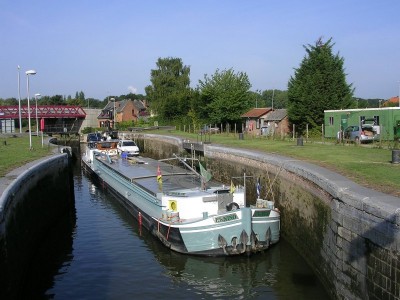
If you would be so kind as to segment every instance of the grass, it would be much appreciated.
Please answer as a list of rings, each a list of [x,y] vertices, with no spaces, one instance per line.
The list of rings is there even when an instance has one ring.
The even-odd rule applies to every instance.
[[[41,137],[32,136],[32,150],[29,150],[30,146],[29,141],[29,135],[23,136],[12,137],[2,136],[0,138],[0,177],[2,177],[9,172],[14,169],[27,163],[48,155],[52,153],[50,148],[46,144],[42,149],[42,142]]]
[[[243,140],[238,139],[238,135],[217,134],[206,137],[213,143],[233,147],[256,150],[264,152],[277,154],[309,162],[324,167],[342,175],[359,184],[385,193],[400,197],[400,164],[392,164],[392,151],[387,148],[378,147],[377,144],[362,145],[352,144],[338,144],[332,141],[325,141],[303,142],[303,146],[297,146],[297,140],[293,141],[292,139],[282,140],[276,140],[264,138],[255,138],[245,135]],[[201,140],[199,135],[192,133],[184,133],[180,131],[166,131],[164,132],[160,130],[155,133],[161,134],[179,136],[190,140],[194,142]]]
[[[391,150],[373,145],[338,144],[331,142],[323,142],[319,141],[309,142],[304,141],[303,146],[298,146],[295,140],[276,140],[261,138],[252,138],[246,135],[241,141],[236,134],[223,134],[207,136],[212,143],[233,147],[249,149],[272,153],[303,160],[326,168],[343,175],[360,185],[400,197],[400,164],[391,164],[392,154]],[[29,150],[29,136],[19,137],[0,137],[0,177],[4,175],[13,169],[26,163],[51,154],[50,149],[46,146],[42,149],[40,137],[32,136],[32,142],[33,150]],[[181,131],[159,130],[148,132],[153,133],[176,136],[188,139],[194,142],[201,141],[199,135],[192,133],[185,133]]]

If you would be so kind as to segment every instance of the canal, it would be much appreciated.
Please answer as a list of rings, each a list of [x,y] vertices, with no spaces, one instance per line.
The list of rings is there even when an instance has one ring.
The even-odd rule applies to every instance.
[[[211,258],[199,258],[171,252],[146,231],[142,231],[133,217],[109,194],[83,174],[78,161],[74,167],[75,211],[74,218],[51,230],[33,260],[23,293],[25,299],[192,299],[325,299],[329,298],[319,280],[301,257],[286,241],[282,240],[267,252],[249,257]]]

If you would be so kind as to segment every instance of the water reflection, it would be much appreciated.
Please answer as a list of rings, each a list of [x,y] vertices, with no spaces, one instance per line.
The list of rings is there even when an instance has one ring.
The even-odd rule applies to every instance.
[[[54,286],[55,276],[67,272],[69,266],[74,258],[73,253],[73,238],[76,224],[75,211],[71,215],[67,215],[62,219],[51,229],[39,248],[36,250],[27,274],[25,286],[19,291],[21,299],[42,299],[44,293],[49,287]],[[54,295],[48,295],[51,297]]]
[[[304,261],[284,239],[267,252],[249,257],[209,258],[188,256],[169,251],[149,236],[144,236],[144,240],[158,261],[164,268],[164,275],[170,278],[174,285],[192,290],[194,294],[200,297],[205,297],[235,299],[256,299],[260,298],[267,299],[329,299],[319,281]]]

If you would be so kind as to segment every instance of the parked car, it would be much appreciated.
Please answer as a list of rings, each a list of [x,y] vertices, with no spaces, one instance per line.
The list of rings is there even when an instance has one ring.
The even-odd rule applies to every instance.
[[[261,127],[260,131],[261,135],[264,135],[265,136],[269,134],[269,130],[270,131],[268,126],[265,126]]]
[[[379,126],[371,124],[364,124],[360,125],[356,125],[347,127],[344,131],[343,136],[345,140],[347,140],[352,141],[356,143],[360,143],[371,142],[379,139]]]
[[[92,143],[96,142],[101,141],[101,134],[99,133],[88,133],[87,138],[87,143]]]
[[[117,146],[118,154],[126,153],[129,156],[138,156],[139,154],[139,148],[134,141],[130,140],[120,140]]]
[[[199,132],[199,134],[207,134],[205,133],[211,134],[215,134],[220,132],[220,129],[218,127],[214,127],[204,126]]]

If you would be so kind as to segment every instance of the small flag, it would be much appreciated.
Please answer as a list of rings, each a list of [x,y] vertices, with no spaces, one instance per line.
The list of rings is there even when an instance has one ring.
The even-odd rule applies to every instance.
[[[257,193],[257,198],[261,197],[260,196],[261,187],[260,184],[260,180],[258,177],[256,189]]]
[[[203,181],[206,182],[210,181],[212,176],[211,175],[201,164],[202,163],[199,163],[201,176],[203,177]]]
[[[231,181],[230,192],[231,194],[235,192],[235,187],[232,180]]]
[[[159,166],[158,165],[157,174],[157,179],[158,183],[162,183],[162,176],[161,171]]]

